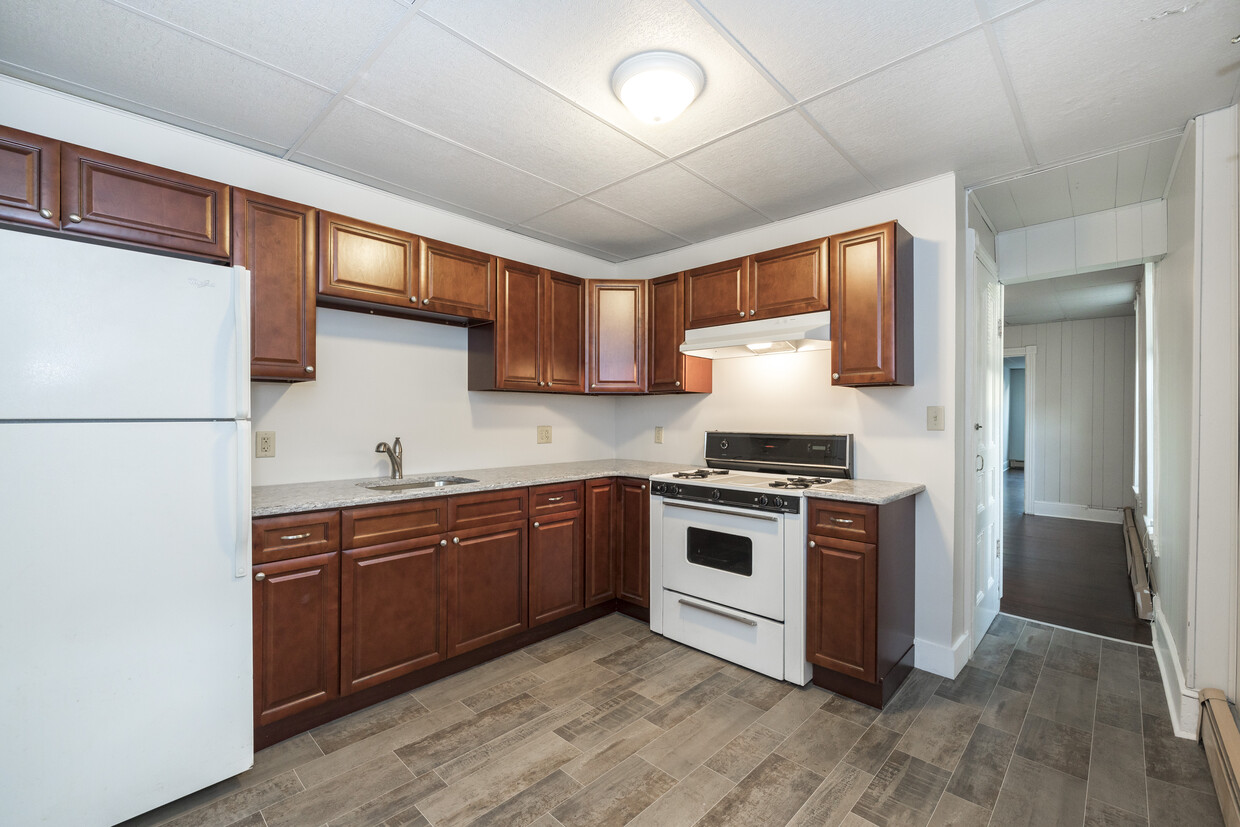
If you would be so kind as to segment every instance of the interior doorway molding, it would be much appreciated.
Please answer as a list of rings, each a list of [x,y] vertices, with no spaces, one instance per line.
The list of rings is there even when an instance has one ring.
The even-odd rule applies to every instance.
[[[1019,347],[1005,348],[1003,352],[1005,358],[1023,356],[1025,360],[1025,414],[1024,419],[1025,427],[1024,494],[1023,513],[1034,514],[1034,475],[1038,466],[1036,455],[1035,399],[1036,393],[1036,345],[1027,345]]]

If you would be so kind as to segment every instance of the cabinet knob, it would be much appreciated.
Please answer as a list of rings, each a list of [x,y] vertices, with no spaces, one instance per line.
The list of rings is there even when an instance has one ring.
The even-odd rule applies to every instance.
[[[838,380],[840,378],[840,374],[838,373],[833,373],[832,375],[832,379],[834,380]]]
[[[44,218],[48,219],[52,218],[53,213],[50,209],[46,208],[39,209],[39,215]]]
[[[73,223],[81,223],[83,219],[81,215],[74,213],[68,216],[69,221]]]
[[[536,528],[540,527],[540,523],[537,521],[536,520],[533,524],[533,527]]]
[[[744,311],[740,311],[738,315],[741,317],[743,317],[746,315]]]
[[[812,540],[811,539],[808,543],[809,548],[816,548],[816,542]]]
[[[439,545],[442,547],[447,545],[447,541],[448,540],[444,539],[440,541]]]
[[[315,370],[314,366],[306,366],[305,368],[305,372],[309,374],[314,374]]]
[[[643,484],[643,485],[640,486],[641,491],[645,491],[647,486]]]
[[[757,310],[752,309],[749,311],[749,315],[751,316],[755,315],[756,311]]]
[[[681,382],[679,381],[675,381],[674,385],[675,387],[679,387],[681,386]]]
[[[425,305],[429,304],[429,299],[427,298],[423,298],[421,302],[424,306]]]
[[[261,571],[255,574],[255,581],[262,581],[266,579],[266,574]]]
[[[455,544],[459,544],[461,542],[460,541],[459,537],[454,537],[453,539],[453,543]]]
[[[411,296],[411,302],[416,304],[418,301],[418,297],[416,296]]]
[[[545,386],[545,382],[541,381],[539,381],[538,384],[539,387],[541,387]]]

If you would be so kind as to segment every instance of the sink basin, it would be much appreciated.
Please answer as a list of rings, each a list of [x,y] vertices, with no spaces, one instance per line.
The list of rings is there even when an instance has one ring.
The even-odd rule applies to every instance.
[[[386,480],[371,482],[357,483],[363,487],[378,491],[400,491],[418,489],[439,488],[478,482],[474,479],[452,476],[417,479]]]

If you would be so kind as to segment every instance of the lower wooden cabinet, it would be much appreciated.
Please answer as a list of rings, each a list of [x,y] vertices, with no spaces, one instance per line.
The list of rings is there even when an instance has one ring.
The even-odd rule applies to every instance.
[[[526,524],[522,523],[454,533],[445,547],[445,572],[447,645],[445,655],[450,657],[502,639],[527,628],[527,565]]]
[[[813,663],[871,683],[876,680],[876,645],[877,546],[810,535],[807,558],[808,617],[807,636],[808,659]]]
[[[584,601],[587,608],[616,598],[616,572],[614,542],[615,480],[610,478],[588,480],[585,484],[584,507],[585,530],[584,535]]]
[[[331,553],[262,564],[254,567],[253,602],[254,697],[256,726],[261,726],[335,699],[339,693],[340,553]]]
[[[645,608],[650,605],[649,571],[649,484],[647,479],[621,478],[617,483],[614,547],[616,570],[617,597],[621,599]]]
[[[344,552],[341,570],[341,616],[340,629],[341,693],[346,694],[375,685],[440,661],[444,656],[446,637],[442,617],[441,559],[444,540],[438,536]]]
[[[583,609],[583,559],[584,517],[579,510],[530,520],[528,608],[530,627],[551,621]]]

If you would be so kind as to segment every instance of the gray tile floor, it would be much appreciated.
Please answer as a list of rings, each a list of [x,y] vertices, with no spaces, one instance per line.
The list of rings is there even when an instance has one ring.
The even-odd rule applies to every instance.
[[[1000,615],[965,669],[953,682],[916,670],[882,713],[817,688],[794,688],[665,640],[626,616],[612,615],[260,751],[254,769],[127,823],[275,827],[287,825],[489,825],[550,827],[760,825],[1219,825],[1223,824],[1201,747],[1172,733],[1152,650]]]

